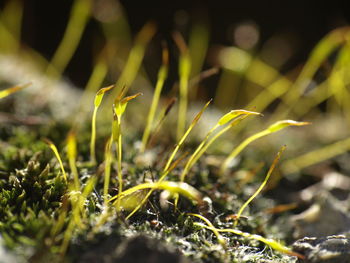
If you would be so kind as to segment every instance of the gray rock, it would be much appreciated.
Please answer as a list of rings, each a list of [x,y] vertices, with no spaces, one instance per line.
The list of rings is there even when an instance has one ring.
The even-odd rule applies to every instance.
[[[296,241],[293,245],[293,251],[297,252],[305,256],[305,260],[299,259],[298,262],[303,263],[350,263],[350,238],[343,235],[334,235],[332,236],[316,238],[318,237],[306,237]]]

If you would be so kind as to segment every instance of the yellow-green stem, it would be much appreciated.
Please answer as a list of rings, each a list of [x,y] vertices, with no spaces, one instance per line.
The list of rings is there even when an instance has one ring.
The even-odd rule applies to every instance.
[[[110,180],[111,168],[112,157],[111,152],[111,144],[112,138],[110,138],[107,143],[105,149],[105,165],[104,172],[105,170],[104,179],[104,183],[103,194],[105,206],[107,204],[108,200],[108,192]]]
[[[155,89],[152,102],[148,116],[146,125],[142,139],[142,143],[141,147],[140,152],[144,152],[146,148],[151,129],[155,114],[158,104],[161,92],[167,75],[167,67],[163,65],[160,69],[158,74],[158,78]]]
[[[269,170],[264,180],[260,186],[250,198],[242,205],[237,214],[236,220],[234,224],[234,227],[236,227],[239,219],[244,210],[249,204],[262,190],[265,186],[270,177],[282,154],[286,147],[287,146],[283,146],[277,155],[269,169]]]
[[[244,148],[257,139],[267,135],[271,133],[272,132],[268,130],[264,130],[260,132],[249,137],[236,147],[226,159],[222,165],[220,169],[220,173],[221,175],[224,174],[228,167],[230,163]]]
[[[98,107],[94,107],[94,109],[92,119],[91,128],[91,134],[90,151],[90,159],[93,164],[96,164],[96,155],[95,151],[96,135],[96,118]]]
[[[91,6],[92,2],[89,0],[75,0],[72,9],[70,18],[65,32],[61,42],[58,47],[47,70],[47,75],[49,75],[55,79],[59,77],[62,73],[66,67],[73,55],[79,43],[88,20],[90,13]]]

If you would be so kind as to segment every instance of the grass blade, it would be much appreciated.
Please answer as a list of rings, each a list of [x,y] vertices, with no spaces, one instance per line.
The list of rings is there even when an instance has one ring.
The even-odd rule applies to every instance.
[[[274,133],[280,130],[290,126],[302,126],[310,124],[311,123],[305,122],[299,122],[291,120],[281,120],[283,121],[278,121],[269,126],[268,128],[257,133],[251,136],[246,139],[233,150],[226,159],[222,165],[220,169],[220,174],[223,175],[228,168],[232,160],[244,149],[251,143],[256,140],[267,135]]]
[[[31,85],[33,83],[26,83],[28,84],[17,85],[0,91],[0,99],[2,99],[8,96],[25,88]]]
[[[169,53],[167,47],[163,48],[163,62],[161,67],[159,70],[158,74],[158,78],[155,89],[150,109],[148,115],[147,120],[142,139],[142,143],[140,151],[141,153],[145,151],[150,133],[156,110],[159,100],[160,96],[163,86],[168,74],[168,67]]]
[[[110,90],[115,86],[113,85],[106,87],[101,89],[96,93],[94,101],[94,109],[92,117],[91,128],[91,132],[90,151],[90,159],[93,164],[96,164],[96,155],[95,151],[96,135],[96,118],[98,109],[102,101],[103,97],[105,93],[106,92]]]
[[[50,148],[53,152],[55,156],[59,162],[59,163],[61,170],[63,176],[65,181],[67,182],[67,175],[64,168],[62,161],[62,160],[57,149],[57,148],[52,141],[46,138],[43,139],[43,140]]]
[[[250,198],[242,205],[237,214],[234,225],[236,227],[239,219],[244,210],[249,204],[262,190],[265,186],[270,177],[282,154],[286,147],[287,146],[282,146],[282,147],[278,153],[269,169],[267,174],[264,180],[260,186]]]

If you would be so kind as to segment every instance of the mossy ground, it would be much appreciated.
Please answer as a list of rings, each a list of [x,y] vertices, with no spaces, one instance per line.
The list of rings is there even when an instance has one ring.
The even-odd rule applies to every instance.
[[[277,262],[292,262],[293,258],[274,251],[259,242],[230,234],[224,235],[228,243],[228,248],[224,249],[218,244],[215,235],[210,231],[193,225],[194,219],[185,214],[189,212],[201,213],[211,220],[216,227],[227,228],[233,227],[233,221],[229,216],[236,213],[244,201],[248,199],[261,180],[260,175],[250,185],[239,188],[239,179],[231,179],[224,183],[220,182],[216,168],[207,164],[204,158],[195,168],[188,183],[196,188],[212,200],[212,205],[201,207],[196,206],[186,199],[180,199],[177,209],[170,201],[168,208],[160,207],[159,191],[154,193],[142,210],[128,220],[124,220],[125,215],[111,216],[108,223],[101,227],[96,234],[92,232],[96,219],[102,210],[103,204],[102,192],[103,180],[102,164],[98,167],[92,166],[88,161],[89,156],[88,147],[82,146],[89,143],[89,124],[79,135],[79,155],[77,164],[82,185],[91,176],[99,175],[99,180],[85,206],[87,217],[84,221],[84,227],[74,232],[67,254],[62,260],[76,262],[92,249],[102,246],[112,245],[105,251],[102,247],[100,257],[105,258],[113,257],[117,246],[135,236],[142,235],[164,241],[166,245],[175,249],[193,262]],[[69,206],[67,202],[67,185],[60,173],[60,168],[50,149],[41,139],[49,134],[58,134],[53,138],[59,148],[63,148],[69,125],[58,122],[49,126],[45,125],[30,126],[7,124],[2,127],[1,138],[0,168],[1,172],[1,193],[0,228],[3,244],[12,254],[16,254],[19,261],[45,262],[50,258],[57,260],[59,247],[70,216],[68,215],[60,232],[53,235],[53,230],[62,211],[62,207]],[[239,227],[242,231],[277,238],[283,241],[287,236],[287,231],[276,224],[276,219],[262,211],[277,204],[275,200],[260,196],[250,207],[246,217],[241,219]],[[156,167],[144,167],[133,162],[138,152],[134,149],[135,138],[127,138],[124,148],[126,158],[123,162],[124,186],[126,188],[148,181],[158,179],[160,172]],[[117,194],[117,180],[113,176],[110,187],[110,195]],[[171,174],[169,180],[177,180],[180,169]],[[264,168],[259,174],[267,173]],[[104,138],[98,138],[99,143]],[[168,148],[166,145],[158,146]],[[98,160],[102,157],[99,153]],[[117,172],[113,169],[113,175]],[[145,194],[141,190],[140,195]]]
[[[13,0],[1,11],[0,30],[0,82],[0,262],[136,262],[135,255],[140,252],[140,262],[164,262],[163,256],[171,257],[176,262],[296,262],[296,258],[271,249],[273,242],[262,237],[281,241],[277,250],[292,254],[289,249],[280,245],[293,243],[292,227],[289,222],[290,214],[302,211],[307,205],[300,203],[294,204],[293,194],[307,186],[326,178],[329,170],[349,171],[346,160],[335,157],[350,150],[348,134],[349,106],[349,27],[343,27],[330,32],[316,47],[301,69],[297,68],[284,75],[263,60],[259,50],[228,46],[209,51],[209,28],[200,21],[193,21],[193,31],[187,35],[175,32],[172,41],[160,48],[156,25],[151,22],[144,25],[131,43],[127,20],[120,5],[94,6],[94,0],[74,0],[66,30],[51,59],[47,60],[28,47],[22,48],[20,36],[24,6],[21,1]],[[95,51],[96,61],[83,95],[64,81],[64,74],[79,45],[88,22],[93,20],[102,28],[96,42],[105,42]],[[185,187],[188,199],[181,196],[177,204],[156,187],[141,209],[129,218],[128,206],[133,208],[140,203],[149,190],[140,190],[125,196],[117,196],[119,192],[148,182],[165,179],[169,182]],[[315,121],[315,129],[307,127],[297,135],[281,134],[241,151],[256,138],[273,133],[277,127],[267,126],[277,120],[292,118],[301,122],[288,121],[282,124],[304,125],[304,120]],[[263,182],[276,153],[284,143],[291,150],[287,161],[277,165],[271,178],[263,192],[248,205],[236,226],[237,213]],[[189,170],[184,185],[179,183],[188,158],[205,139],[207,132],[215,138],[217,130],[233,127],[233,136],[228,132],[213,144]],[[100,106],[92,99],[100,87],[116,83],[99,111],[96,144],[96,164],[91,157],[90,140],[93,133],[90,112]],[[155,58],[162,53],[162,60],[154,63],[154,68],[160,68],[156,83],[150,84],[142,66],[148,45]],[[149,122],[152,142],[145,153],[141,155],[140,144],[145,130],[147,115],[152,102],[155,119]],[[124,114],[126,104],[135,97],[124,97],[117,94],[123,89],[146,93],[142,102],[133,101]],[[13,94],[2,93],[9,86],[31,82],[32,86]],[[215,74],[220,75],[218,83],[208,89],[201,89],[200,83]],[[215,56],[215,67],[203,72],[206,57]],[[213,231],[234,228],[249,234],[239,235]],[[111,183],[105,184],[109,165],[106,157],[111,151]],[[177,78],[167,92],[162,91],[163,84],[177,74]],[[227,111],[237,109],[237,105],[245,109],[244,114],[233,117]],[[203,107],[207,94],[216,92],[212,105]],[[330,160],[318,170],[304,169],[325,160]],[[187,127],[194,128],[184,145],[182,139]],[[201,215],[209,220],[206,225],[199,225],[200,219],[194,215]],[[258,120],[257,113],[246,110],[257,110],[266,116]],[[233,160],[224,159],[232,149],[240,149],[232,152]],[[105,13],[112,16],[105,20],[100,17]],[[58,155],[62,157],[64,167],[60,166]],[[106,202],[115,195],[117,202]],[[177,112],[169,111],[174,104]],[[274,210],[279,204],[288,205]],[[170,64],[179,64],[175,70]]]

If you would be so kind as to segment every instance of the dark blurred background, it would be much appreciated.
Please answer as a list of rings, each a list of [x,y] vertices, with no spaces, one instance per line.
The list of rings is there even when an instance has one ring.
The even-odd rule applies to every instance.
[[[282,1],[278,0],[262,1],[225,1],[221,0],[211,1],[158,1],[150,0],[146,1],[127,0],[119,2],[125,11],[133,36],[148,20],[154,20],[158,26],[158,39],[169,39],[173,30],[187,31],[194,17],[201,17],[208,25],[210,29],[210,44],[230,45],[234,44],[233,35],[233,28],[241,23],[249,22],[255,24],[259,31],[259,40],[257,48],[276,35],[288,35],[296,47],[296,51],[285,67],[292,67],[305,60],[310,51],[319,40],[332,29],[349,24],[350,20],[350,11],[348,1],[318,1],[314,0],[296,1]],[[64,0],[60,1],[34,0],[24,0],[24,22],[22,36],[23,43],[37,50],[47,58],[51,58],[65,30],[71,7],[73,1]],[[89,23],[78,49],[65,73],[76,85],[83,86],[88,79],[96,47],[96,38],[103,38],[100,27],[93,18]],[[2,1],[2,7],[6,1]]]

